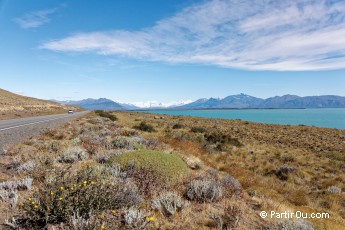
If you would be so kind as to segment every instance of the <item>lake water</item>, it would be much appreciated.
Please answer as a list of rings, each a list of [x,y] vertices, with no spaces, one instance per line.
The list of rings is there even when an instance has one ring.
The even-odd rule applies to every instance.
[[[322,127],[330,128],[345,129],[345,107],[340,109],[257,109],[235,110],[165,110],[156,110],[144,111],[149,113],[173,115],[192,116],[208,118],[231,119],[239,119],[248,121],[265,123],[272,124],[304,125]]]

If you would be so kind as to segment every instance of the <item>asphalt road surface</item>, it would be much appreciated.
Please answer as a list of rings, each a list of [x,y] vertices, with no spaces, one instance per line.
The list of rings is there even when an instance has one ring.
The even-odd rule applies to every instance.
[[[4,154],[4,149],[11,145],[19,143],[24,140],[33,136],[37,135],[44,129],[49,128],[53,128],[61,124],[79,116],[86,114],[89,111],[77,112],[73,114],[63,114],[33,117],[16,119],[8,120],[0,120],[0,154]]]

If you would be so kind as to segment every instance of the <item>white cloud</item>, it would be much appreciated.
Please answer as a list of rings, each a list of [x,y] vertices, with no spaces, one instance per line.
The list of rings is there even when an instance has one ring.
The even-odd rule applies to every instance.
[[[21,27],[25,29],[36,28],[50,22],[50,20],[49,16],[55,12],[59,8],[55,8],[51,9],[48,9],[32,12],[24,15],[13,20]]]
[[[213,0],[188,7],[171,17],[160,20],[152,27],[136,31],[108,31],[76,34],[65,38],[49,41],[41,45],[41,48],[64,52],[90,52],[105,55],[118,55],[132,58],[177,63],[195,63],[253,70],[275,70],[280,71],[321,70],[345,68],[345,1],[336,2],[329,0],[314,1],[310,0],[282,1],[267,0],[257,1],[223,0]]]

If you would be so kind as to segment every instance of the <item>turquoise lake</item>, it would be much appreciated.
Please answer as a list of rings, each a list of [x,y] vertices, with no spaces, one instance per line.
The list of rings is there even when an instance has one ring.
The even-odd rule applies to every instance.
[[[304,125],[321,127],[330,128],[345,129],[345,107],[340,109],[257,109],[235,110],[231,109],[213,110],[155,110],[145,111],[145,112],[157,114],[163,114],[179,116],[192,116],[208,118],[231,119],[239,119],[248,121],[265,123],[272,124]]]

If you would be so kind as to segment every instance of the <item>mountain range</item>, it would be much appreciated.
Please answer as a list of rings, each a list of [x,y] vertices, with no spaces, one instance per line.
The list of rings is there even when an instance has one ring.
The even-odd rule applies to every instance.
[[[203,98],[187,104],[179,106],[171,106],[166,108],[171,109],[237,109],[260,108],[270,108],[274,109],[285,108],[345,108],[345,97],[332,95],[316,96],[308,96],[302,97],[295,95],[287,95],[271,97],[266,99],[259,98],[244,94],[238,94],[236,95],[232,95],[221,99],[219,98]],[[89,99],[91,98],[79,101],[57,101],[60,103],[79,106],[86,109],[93,110],[99,109],[106,110],[127,110],[150,109],[162,109],[167,107],[151,107],[147,108],[139,107],[129,104],[115,102],[109,99],[104,98],[96,99]]]
[[[266,99],[263,99],[244,94],[239,94],[226,97],[222,99],[217,99],[213,98],[207,99],[200,99],[192,103],[183,106],[177,107],[180,109],[201,109],[224,108],[277,108],[275,109],[284,108],[345,108],[345,97],[331,95],[317,96],[310,96],[302,97],[295,95],[288,95],[271,97]]]
[[[102,98],[96,99],[89,98],[87,99],[76,101],[63,101],[51,100],[62,104],[73,105],[75,105],[88,110],[133,110],[138,109],[138,107],[127,104],[122,104],[111,100],[106,98]]]

